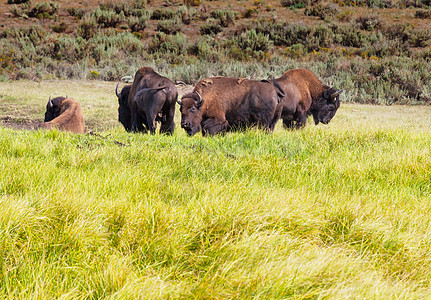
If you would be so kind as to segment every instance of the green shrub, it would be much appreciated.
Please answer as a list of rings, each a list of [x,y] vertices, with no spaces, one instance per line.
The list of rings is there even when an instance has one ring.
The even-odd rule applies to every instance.
[[[431,12],[430,10],[420,9],[421,10],[416,10],[415,13],[415,18],[425,19],[430,18],[431,18]]]
[[[200,26],[200,33],[203,35],[214,35],[222,31],[222,28],[218,21],[212,18],[210,18],[206,20],[206,23]]]
[[[148,46],[147,51],[152,54],[159,53],[163,54],[170,53],[178,55],[187,53],[188,45],[188,40],[184,34],[180,33],[173,35],[168,35],[164,33],[157,33],[152,39]]]
[[[334,40],[340,45],[347,47],[354,47],[358,48],[362,47],[366,44],[367,40],[367,38],[365,34],[359,30],[355,29],[353,26],[349,25],[346,25],[342,26],[334,26],[332,29],[335,35]]]
[[[87,16],[89,17],[84,17],[84,18],[79,25],[77,29],[77,35],[87,40],[92,38],[96,33],[98,29],[97,23],[95,17],[93,16]]]
[[[222,56],[220,51],[221,49],[220,44],[214,39],[208,36],[206,36],[201,38],[191,47],[190,48],[190,54],[197,56],[199,59],[210,62],[218,62],[220,61]]]
[[[176,18],[177,14],[176,13],[173,9],[169,8],[158,8],[154,10],[152,14],[151,19],[158,20],[165,20],[172,19]]]
[[[393,24],[395,25],[391,25],[383,27],[382,30],[383,34],[389,39],[396,40],[394,39],[401,40],[402,42],[406,42],[409,41],[410,37],[410,33],[412,29],[411,25],[403,24]]]
[[[431,7],[431,0],[401,0],[401,5],[402,5],[406,7],[426,8],[427,8]]]
[[[84,17],[85,13],[86,12],[84,8],[80,8],[72,7],[71,8],[67,8],[66,10],[70,16],[77,17],[78,19],[82,19]]]
[[[284,7],[291,8],[289,9],[299,8],[303,8],[311,4],[309,0],[280,0],[280,4]],[[312,2],[316,2],[317,4],[317,0]]]
[[[181,19],[184,24],[189,25],[194,18],[196,18],[197,14],[197,10],[192,7],[182,6],[178,8],[177,13],[177,14]]]
[[[375,56],[380,58],[392,56],[407,56],[411,55],[411,50],[409,46],[408,42],[404,42],[401,40],[388,40],[383,34],[379,33],[376,35],[372,35],[370,38],[370,43],[360,51],[366,52],[370,54],[370,56]]]
[[[332,4],[326,5],[318,4],[316,5],[307,7],[304,11],[304,14],[308,16],[316,16],[323,20],[324,20],[328,17],[330,17],[334,16],[338,13],[338,9]]]
[[[184,3],[185,5],[190,6],[198,6],[202,4],[202,0],[185,0]]]
[[[236,17],[236,13],[232,11],[226,10],[215,10],[210,13],[210,14],[213,18],[219,20],[221,26],[223,27],[227,27],[233,25]]]
[[[81,37],[74,38],[69,35],[61,35],[56,42],[53,43],[51,55],[52,58],[57,60],[66,61],[70,63],[75,63],[83,59],[87,54],[87,48],[86,41]]]
[[[424,47],[428,46],[428,40],[430,40],[431,38],[431,34],[429,30],[424,29],[422,30],[416,30],[411,32],[409,40],[410,40],[410,44],[414,47]]]
[[[138,17],[147,16],[151,17],[152,11],[148,9],[147,8],[147,2],[144,0],[136,0],[131,3],[124,2],[116,3],[100,4],[101,9],[108,10],[114,10],[117,14],[121,14],[121,11],[126,17],[133,16]]]
[[[331,28],[325,25],[319,25],[315,27],[314,27],[307,38],[304,44],[307,46],[308,51],[317,50],[322,47],[328,48],[331,47],[335,40],[335,35]]]
[[[173,19],[160,20],[158,23],[157,27],[157,31],[160,31],[167,34],[174,34],[180,32],[183,25],[182,26],[182,21],[178,18],[180,17],[177,17]]]
[[[376,15],[366,15],[364,16],[360,16],[355,19],[356,24],[362,29],[364,30],[371,31],[380,28],[381,24],[381,18]]]
[[[352,11],[348,10],[346,11],[345,11],[336,15],[336,18],[339,20],[337,21],[344,22],[350,22],[351,19],[353,14]]]
[[[263,52],[270,51],[272,48],[272,43],[270,40],[268,35],[258,32],[254,30],[249,30],[239,36],[236,40],[236,44],[243,50],[250,49],[253,51],[265,51]]]
[[[309,27],[303,24],[296,23],[290,24],[283,22],[267,22],[264,20],[256,24],[251,24],[255,31],[263,34],[267,35],[272,42],[277,46],[291,46],[299,43],[303,43],[307,38],[311,31]]]
[[[47,2],[43,2],[41,3],[36,3],[35,7],[31,9],[28,13],[29,17],[34,17],[40,19],[48,18],[51,17],[58,12],[59,8],[59,4],[55,3]]]
[[[64,22],[59,23],[61,24],[55,25],[53,26],[52,29],[54,32],[59,33],[65,32],[67,28],[67,24]]]
[[[147,27],[148,19],[145,17],[138,17],[132,16],[128,18],[127,23],[128,21],[128,26],[132,31],[133,32],[137,32],[143,30]]]
[[[230,57],[237,60],[244,61],[249,61],[255,59],[262,61],[266,60],[270,58],[270,52],[273,48],[273,43],[268,36],[253,29],[252,30],[248,30],[240,34],[240,35],[229,40],[225,44],[225,48],[228,52]]]
[[[7,3],[10,4],[21,4],[30,2],[33,0],[8,0]]]
[[[47,37],[48,33],[47,31],[40,26],[36,25],[29,25],[31,26],[26,26],[19,28],[15,28],[8,30],[4,31],[5,38],[10,39],[15,39],[19,40],[21,38],[28,39],[33,45],[37,45],[41,43]]]
[[[123,12],[121,12],[118,15],[115,11],[111,10],[103,10],[99,8],[97,8],[93,13],[93,15],[95,19],[97,24],[98,24],[102,27],[107,28],[112,27],[116,27],[117,25],[125,20],[125,16]]]

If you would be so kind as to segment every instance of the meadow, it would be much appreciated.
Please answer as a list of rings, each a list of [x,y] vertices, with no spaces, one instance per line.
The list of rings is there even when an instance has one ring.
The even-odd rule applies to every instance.
[[[328,126],[310,123],[301,131],[285,131],[279,123],[272,135],[255,129],[206,139],[199,135],[190,138],[179,126],[179,114],[176,115],[177,128],[173,136],[127,134],[116,120],[117,101],[114,92],[116,82],[86,81],[14,81],[0,83],[0,108],[5,125],[17,124],[27,127],[42,119],[48,96],[71,95],[81,102],[88,129],[94,134],[77,135],[56,131],[34,131],[0,127],[0,298],[11,299],[130,299],[191,298],[220,299],[422,299],[431,297],[431,131],[431,106],[379,106],[344,103]]]

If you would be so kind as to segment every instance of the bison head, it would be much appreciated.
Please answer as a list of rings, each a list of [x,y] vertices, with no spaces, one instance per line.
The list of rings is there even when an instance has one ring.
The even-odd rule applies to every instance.
[[[339,96],[343,89],[337,91],[329,87],[325,86],[322,94],[320,98],[313,102],[312,106],[311,106],[309,111],[313,116],[316,126],[320,122],[324,124],[328,124],[334,116],[340,105]]]
[[[189,136],[191,136],[202,130],[201,124],[202,118],[202,113],[201,109],[204,101],[198,92],[194,92],[184,95],[181,100],[182,101],[177,101],[180,106],[181,118],[181,127],[186,131]]]
[[[123,125],[126,131],[130,132],[131,130],[131,114],[130,109],[128,103],[128,99],[131,87],[131,85],[125,85],[119,94],[118,89],[119,82],[116,87],[116,94],[118,98],[119,105],[118,112],[118,118],[119,122]]]
[[[44,122],[48,122],[54,119],[60,115],[61,113],[61,105],[64,99],[65,101],[66,97],[57,97],[53,99],[50,97],[46,107],[46,110]]]

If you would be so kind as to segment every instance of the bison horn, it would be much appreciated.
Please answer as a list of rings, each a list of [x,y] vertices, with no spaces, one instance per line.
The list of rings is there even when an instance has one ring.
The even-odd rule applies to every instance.
[[[48,105],[51,109],[53,106],[52,100],[51,99],[51,95],[49,98]]]
[[[182,103],[180,100],[176,100],[176,101],[181,107]]]
[[[339,90],[335,92],[331,95],[331,99],[334,101],[339,94],[344,90],[342,89]]]
[[[196,91],[194,92],[198,95],[199,99],[197,102],[197,105],[200,106],[203,104],[203,100],[200,94]]]
[[[120,98],[120,94],[118,93],[118,89],[119,83],[117,83],[116,90],[115,89],[116,95],[119,99]]]

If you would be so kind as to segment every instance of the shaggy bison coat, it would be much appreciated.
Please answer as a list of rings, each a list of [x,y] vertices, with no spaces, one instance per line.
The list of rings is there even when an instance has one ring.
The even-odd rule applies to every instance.
[[[324,124],[328,124],[335,114],[340,105],[339,95],[342,90],[337,91],[329,86],[323,85],[321,81],[309,70],[305,69],[293,69],[285,72],[282,77],[275,79],[285,92],[285,96],[282,102],[283,107],[281,117],[286,128],[290,128],[294,127],[299,128],[304,126],[309,115],[312,115],[316,125],[320,122]]]
[[[172,134],[175,127],[174,119],[175,105],[178,98],[178,91],[174,84],[171,80],[156,73],[152,68],[145,67],[138,70],[135,75],[134,81],[130,89],[127,103],[130,110],[130,127],[133,132],[149,130],[153,134],[156,129],[156,121],[161,121],[160,133],[165,133]]]
[[[38,128],[47,129],[56,128],[63,131],[68,131],[76,133],[85,133],[85,124],[83,115],[80,103],[72,98],[58,97],[53,99],[49,99],[46,109],[44,123],[39,124]]]
[[[272,131],[276,123],[280,117],[282,108],[280,103],[284,93],[277,83],[272,81],[257,81],[240,78],[214,77],[199,81],[192,92],[183,96],[180,103],[181,119],[181,127],[191,136],[201,131],[203,135],[207,134],[212,135],[222,132],[233,130],[240,130],[250,126],[257,126]]]

